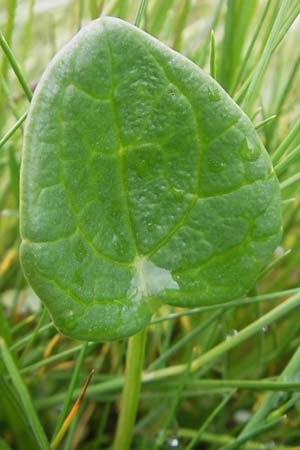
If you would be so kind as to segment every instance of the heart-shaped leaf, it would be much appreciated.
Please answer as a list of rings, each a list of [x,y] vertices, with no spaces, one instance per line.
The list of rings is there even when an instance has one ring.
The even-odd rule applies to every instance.
[[[109,340],[131,335],[146,325],[157,302],[187,307],[228,301],[246,293],[273,252],[280,238],[280,204],[279,185],[268,156],[247,117],[218,84],[195,65],[137,28],[115,18],[100,18],[85,28],[56,56],[45,73],[34,96],[27,122],[21,178],[21,258],[25,273],[33,288],[47,306],[58,328],[69,337],[90,340]]]

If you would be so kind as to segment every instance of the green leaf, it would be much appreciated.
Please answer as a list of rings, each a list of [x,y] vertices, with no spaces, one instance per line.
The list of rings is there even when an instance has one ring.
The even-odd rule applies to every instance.
[[[135,27],[115,18],[100,18],[84,28],[54,59],[46,71],[35,93],[27,120],[21,178],[21,261],[29,282],[48,308],[57,327],[67,336],[92,341],[115,339],[134,334],[148,323],[154,308],[161,303],[187,307],[225,302],[245,294],[254,283],[261,269],[270,258],[279,241],[281,225],[279,185],[269,158],[248,118],[216,82],[191,62]]]

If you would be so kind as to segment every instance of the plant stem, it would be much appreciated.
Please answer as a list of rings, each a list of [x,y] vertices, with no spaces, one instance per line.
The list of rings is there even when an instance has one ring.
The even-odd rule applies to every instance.
[[[121,407],[117,425],[117,429],[112,450],[128,450],[131,442],[133,429],[135,421],[141,384],[141,378],[144,359],[146,336],[146,328],[135,335],[129,338],[126,361],[125,378],[125,382],[122,394],[121,403]]]
[[[25,112],[17,121],[13,126],[0,140],[0,147],[1,149],[4,145],[14,134],[20,127],[25,120],[27,116],[27,112]]]
[[[13,30],[14,28],[15,16],[16,12],[17,2],[16,0],[9,0],[7,8],[8,8],[8,15],[6,24],[5,37],[8,44],[9,45],[10,45],[12,37]],[[7,70],[8,66],[7,63],[7,59],[4,58],[2,62],[1,73],[5,80],[7,77]]]
[[[285,189],[291,185],[299,180],[300,180],[300,174],[299,172],[286,179],[281,183],[280,184],[280,188],[281,190]]]
[[[210,58],[210,73],[213,78],[216,79],[216,73],[215,54],[215,37],[214,30],[211,30],[211,39]]]
[[[33,438],[36,445],[34,448],[42,450],[48,450],[50,449],[48,441],[43,428],[40,422],[28,391],[23,379],[20,374],[12,355],[9,350],[3,338],[0,336],[0,356],[2,364],[1,368],[2,372],[0,377],[1,385],[4,380],[4,387],[5,391],[9,391],[9,386],[13,387],[14,398],[17,402],[21,413],[26,421],[24,430],[30,430],[30,433]],[[8,374],[10,382],[5,381]],[[5,366],[6,372],[2,371]],[[1,392],[1,397],[5,395]],[[2,404],[1,407],[2,412]]]
[[[147,7],[147,0],[141,0],[140,3],[135,20],[134,25],[138,27],[139,27],[142,19]]]
[[[30,88],[26,81],[18,64],[11,50],[2,33],[0,31],[0,45],[10,64],[15,74],[21,85],[26,96],[29,101],[30,102],[32,98],[32,93]]]

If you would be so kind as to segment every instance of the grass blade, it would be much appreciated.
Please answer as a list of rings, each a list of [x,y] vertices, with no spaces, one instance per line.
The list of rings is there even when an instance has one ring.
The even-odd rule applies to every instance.
[[[45,434],[43,429],[37,416],[27,389],[21,377],[13,359],[8,349],[4,340],[0,336],[0,349],[3,361],[4,364],[13,384],[16,393],[20,402],[21,403],[29,425],[36,439],[36,442],[41,450],[49,450],[50,448]]]
[[[8,141],[20,127],[23,123],[25,120],[27,116],[27,112],[25,112],[18,120],[14,125],[0,140],[0,150]]]
[[[30,88],[27,83],[15,58],[11,50],[2,33],[0,31],[0,45],[8,60],[15,74],[21,85],[28,100],[31,101],[32,97],[32,93]]]
[[[75,416],[78,411],[83,399],[88,386],[94,373],[93,369],[89,375],[81,391],[79,396],[72,409],[64,421],[61,427],[56,436],[51,444],[51,450],[56,450],[60,444],[71,424]]]
[[[262,424],[277,403],[282,400],[282,394],[278,393],[269,393],[256,412],[245,427],[240,435],[242,437],[250,433]],[[300,347],[299,347],[282,373],[279,380],[286,381],[291,380],[295,381],[295,378],[299,378],[300,362]]]
[[[207,418],[204,423],[196,433],[195,435],[189,444],[186,448],[186,450],[193,450],[194,447],[196,443],[200,440],[203,435],[203,434],[208,427],[213,421],[217,415],[221,412],[228,402],[232,397],[235,391],[232,391],[227,395],[213,411]]]

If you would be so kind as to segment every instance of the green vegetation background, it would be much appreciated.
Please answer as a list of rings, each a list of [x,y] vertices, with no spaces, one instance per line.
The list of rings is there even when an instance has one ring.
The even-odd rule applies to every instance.
[[[47,449],[71,408],[92,367],[95,372],[88,390],[60,448],[69,449],[105,449],[111,446],[117,418],[126,346],[126,342],[99,344],[83,344],[58,336],[48,315],[24,280],[18,260],[18,186],[24,113],[28,110],[26,83],[33,90],[50,59],[75,33],[80,27],[101,13],[123,18],[133,23],[140,5],[147,7],[142,16],[141,27],[191,59],[213,75],[249,115],[272,158],[281,183],[284,238],[271,263],[262,273],[256,286],[247,298],[213,308],[201,308],[191,314],[165,307],[148,328],[145,371],[132,449],[157,449],[300,449],[300,339],[299,236],[300,197],[299,193],[300,169],[299,69],[300,5],[299,0],[150,0],[146,2],[123,0],[87,1],[71,0],[0,0],[0,28],[12,52],[7,58],[7,47],[1,36],[0,75],[0,282],[1,292],[0,315],[0,449]],[[19,63],[18,81],[13,63]],[[193,363],[196,370],[189,370]]]

